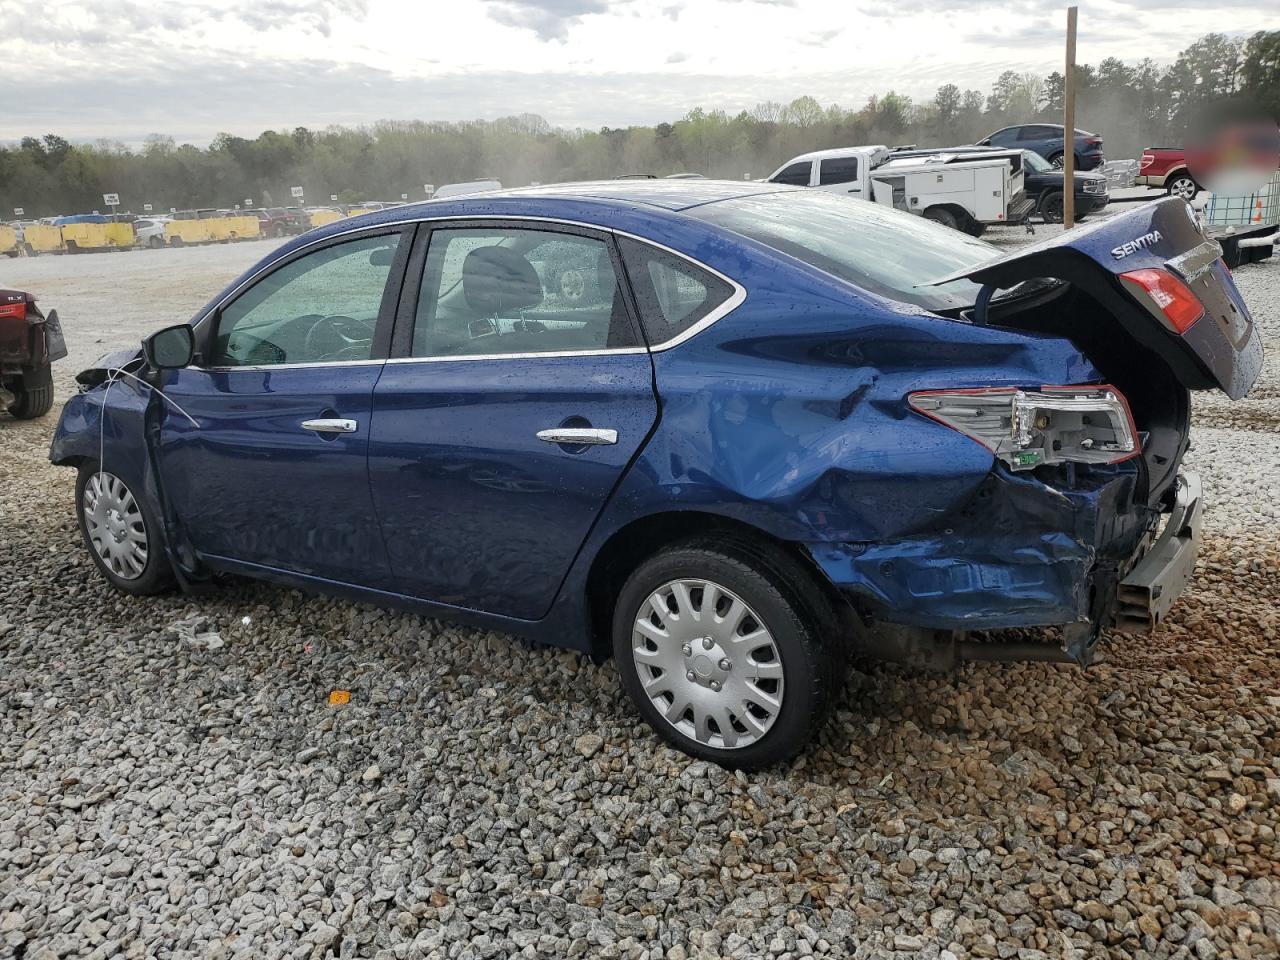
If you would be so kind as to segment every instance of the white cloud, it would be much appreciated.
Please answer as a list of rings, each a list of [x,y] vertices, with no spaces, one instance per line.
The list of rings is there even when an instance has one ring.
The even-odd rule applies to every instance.
[[[851,107],[890,88],[923,100],[944,82],[985,91],[1002,70],[1048,72],[1061,67],[1063,13],[1055,0],[903,0],[873,15],[840,0],[448,0],[447,5],[368,0],[0,0],[0,85],[6,92],[0,140],[53,131],[75,137],[113,136],[131,140],[153,130],[204,142],[220,130],[253,135],[266,127],[365,122],[383,118],[460,119],[537,112],[556,125],[596,127],[674,119],[696,105],[735,111],[765,100],[784,101],[804,93]],[[1274,25],[1253,0],[1169,0],[1179,8],[1176,29],[1148,8],[1154,0],[1095,0],[1081,11],[1079,58],[1094,64],[1105,57],[1171,59],[1198,36],[1211,31],[1247,33]]]

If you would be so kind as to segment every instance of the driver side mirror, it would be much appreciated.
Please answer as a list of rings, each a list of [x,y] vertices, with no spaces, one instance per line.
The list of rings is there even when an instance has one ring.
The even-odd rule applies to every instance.
[[[146,337],[142,342],[143,356],[148,366],[155,371],[184,368],[191,363],[194,353],[194,333],[192,327],[186,324],[180,324],[163,329]]]

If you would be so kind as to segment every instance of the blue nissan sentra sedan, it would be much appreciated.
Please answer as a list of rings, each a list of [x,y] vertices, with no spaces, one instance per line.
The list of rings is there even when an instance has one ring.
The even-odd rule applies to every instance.
[[[941,666],[966,658],[1090,661],[1102,631],[1150,632],[1190,579],[1200,541],[1201,484],[1179,467],[1188,443],[1190,390],[1217,389],[1239,399],[1260,372],[1261,341],[1218,250],[1180,199],[1163,200],[1005,256],[988,244],[877,204],[767,184],[702,181],[616,181],[520,190],[399,207],[315,229],[272,252],[183,325],[168,328],[81,373],[82,392],[65,404],[50,459],[78,470],[76,515],[93,560],[113,587],[137,596],[231,572],[516,633],[616,660],[627,692],[651,727],[681,750],[728,765],[753,768],[794,756],[818,727],[855,652]],[[972,632],[1045,626],[1018,639]]]

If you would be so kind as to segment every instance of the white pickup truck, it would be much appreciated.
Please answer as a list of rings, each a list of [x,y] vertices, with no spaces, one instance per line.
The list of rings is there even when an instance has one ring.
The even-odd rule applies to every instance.
[[[771,182],[811,187],[889,205],[978,236],[990,225],[1018,224],[1026,220],[1036,205],[1025,195],[1021,165],[1011,164],[1007,158],[900,157],[886,145],[826,149],[803,154],[786,163],[767,179]]]

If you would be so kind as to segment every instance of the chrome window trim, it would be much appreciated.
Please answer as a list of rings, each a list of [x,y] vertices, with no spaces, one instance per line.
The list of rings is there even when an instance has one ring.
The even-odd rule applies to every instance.
[[[417,217],[383,223],[373,226],[362,226],[316,239],[294,250],[290,255],[301,254],[312,247],[347,236],[363,233],[374,235],[379,231],[396,232],[410,225],[426,225],[457,221],[509,221],[525,223],[545,223],[576,227],[628,238],[671,254],[720,279],[733,289],[731,295],[699,321],[676,336],[658,344],[642,347],[536,353],[471,355],[451,357],[414,357],[351,361],[321,361],[305,363],[249,366],[192,367],[210,372],[250,371],[379,363],[450,362],[465,360],[527,359],[549,357],[591,356],[664,352],[682,344],[729,314],[745,301],[748,292],[741,283],[691,256],[647,237],[597,224],[567,219],[526,215],[492,215],[454,215],[443,217]],[[192,326],[197,327],[264,274],[276,268],[278,261],[273,261],[247,277],[205,311]]]
[[[382,364],[387,361],[380,359],[368,359],[366,360],[320,361],[274,364],[200,367],[194,366],[189,366],[182,369],[195,370],[207,372],[265,371],[325,367],[348,367]]]

